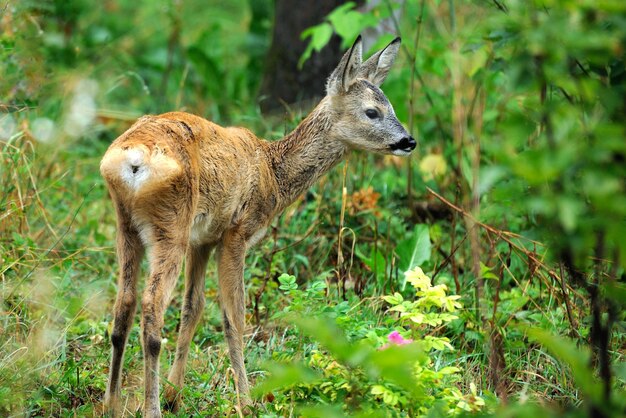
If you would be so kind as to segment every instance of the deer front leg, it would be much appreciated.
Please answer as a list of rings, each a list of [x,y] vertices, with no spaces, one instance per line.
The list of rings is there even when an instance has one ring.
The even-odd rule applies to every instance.
[[[221,306],[223,314],[224,331],[228,346],[231,365],[234,371],[237,390],[242,406],[250,405],[249,386],[243,357],[243,336],[245,324],[245,295],[243,274],[246,245],[244,238],[237,231],[229,231],[225,233],[217,254],[219,283],[219,290]]]
[[[168,379],[169,385],[165,390],[165,407],[173,412],[177,411],[180,405],[180,394],[183,388],[185,368],[190,344],[204,308],[205,302],[204,290],[205,286],[205,275],[208,258],[211,250],[210,246],[203,245],[198,247],[190,247],[187,253],[186,262],[186,273],[185,290],[180,322],[180,328],[175,357]]]
[[[119,413],[119,400],[121,389],[121,373],[126,342],[132,325],[136,306],[136,285],[140,262],[144,249],[137,232],[130,223],[130,216],[118,205],[117,210],[118,214],[117,231],[117,256],[119,264],[118,291],[114,308],[114,317],[113,330],[111,335],[112,351],[108,382],[104,400],[104,406],[106,411],[115,416]]]
[[[185,245],[178,242],[163,239],[156,242],[150,250],[151,270],[142,299],[142,345],[144,357],[144,386],[145,390],[144,397],[143,416],[149,418],[161,418],[159,398],[159,357],[161,346],[161,331],[163,326],[164,314],[166,308],[169,303],[172,290],[175,286],[180,270],[185,251]]]

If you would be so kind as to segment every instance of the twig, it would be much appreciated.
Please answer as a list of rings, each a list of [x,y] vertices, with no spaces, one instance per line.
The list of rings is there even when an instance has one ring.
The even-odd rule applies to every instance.
[[[339,227],[337,241],[337,268],[338,292],[341,285],[344,291],[343,296],[345,299],[345,283],[343,262],[344,262],[342,247],[344,227],[345,213],[347,202],[347,189],[346,182],[347,184],[348,161],[346,160],[343,167],[342,184],[342,201],[340,214]]]
[[[505,5],[498,0],[492,0],[492,1],[499,10],[505,13],[508,13],[508,11]]]
[[[180,12],[177,7],[181,4],[177,1],[173,1],[171,14],[172,30],[168,40],[166,65],[162,75],[160,90],[159,94],[162,107],[166,101],[168,83],[170,74],[173,68],[174,55],[176,48],[180,43],[181,23]]]
[[[431,277],[433,281],[443,268],[453,259],[455,254],[466,239],[468,235],[467,233],[453,248],[448,256],[444,260],[437,268]],[[460,288],[460,283],[458,282],[458,278],[456,278],[455,282],[457,294],[460,294],[461,289]]]
[[[540,242],[530,239],[509,231],[500,230],[477,220],[474,216],[461,208],[455,205],[427,186],[427,191],[445,204],[461,214],[471,220],[474,225],[477,225],[495,235],[512,246],[513,248],[522,253],[540,267],[551,277],[555,280],[561,282],[562,278],[555,272],[547,267],[543,261],[537,258],[536,254],[517,244],[513,239],[520,239],[543,246]]]
[[[420,5],[420,11],[417,20],[413,54],[410,56],[411,60],[411,75],[410,82],[409,105],[409,131],[412,137],[414,135],[414,102],[415,90],[416,66],[416,58],[419,45],[423,16],[425,5],[425,0],[421,0]],[[407,163],[408,178],[407,181],[407,198],[409,207],[413,207],[412,185],[413,181],[412,158],[408,158]],[[417,152],[419,156],[419,148]]]
[[[413,65],[412,70],[421,87],[421,91],[432,109],[435,107],[434,101],[427,89],[426,84],[415,64]],[[446,133],[441,119],[436,112],[434,116],[437,128],[442,140],[443,140],[451,136]],[[414,63],[416,59],[416,55],[412,55],[407,46],[403,44],[401,48],[407,58],[410,62]],[[390,13],[392,20],[397,33],[401,34],[399,23],[393,13]],[[421,28],[422,18],[421,13],[418,22],[418,23]],[[425,2],[422,0],[422,7]],[[414,116],[412,114],[409,120]]]
[[[576,335],[577,339],[582,337],[578,331],[578,324],[574,321],[571,308],[566,286],[564,284],[564,280],[558,283],[560,283],[566,309],[567,316],[569,321],[572,332],[572,336]],[[559,265],[561,277],[564,277],[563,272],[563,265],[562,261]]]

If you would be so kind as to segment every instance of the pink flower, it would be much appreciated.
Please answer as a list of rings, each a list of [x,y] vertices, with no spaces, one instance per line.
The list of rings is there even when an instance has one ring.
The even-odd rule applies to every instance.
[[[392,331],[388,336],[388,341],[393,344],[398,345],[403,345],[412,343],[414,341],[411,339],[406,339],[397,331]]]
[[[384,346],[380,347],[380,351],[387,348],[391,345],[404,345],[412,343],[414,341],[411,339],[405,339],[398,331],[394,331],[389,334],[387,338],[388,338],[389,344],[385,344]]]

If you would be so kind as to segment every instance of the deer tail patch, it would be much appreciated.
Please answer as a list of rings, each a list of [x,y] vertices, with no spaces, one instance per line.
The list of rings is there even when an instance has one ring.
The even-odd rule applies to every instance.
[[[145,145],[136,145],[132,147],[125,147],[121,148],[117,147],[109,149],[101,161],[100,170],[102,175],[108,183],[120,185],[132,192],[136,192],[148,186],[153,187],[165,182],[181,172],[181,167],[178,162],[174,159],[157,150],[149,150]]]

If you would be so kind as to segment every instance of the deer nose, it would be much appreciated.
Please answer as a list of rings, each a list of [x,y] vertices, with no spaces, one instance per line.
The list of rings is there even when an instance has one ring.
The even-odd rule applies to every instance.
[[[410,150],[414,150],[416,147],[416,142],[414,138],[413,137],[409,137],[407,138],[403,138],[403,142],[405,140],[407,140],[408,148],[410,148]]]
[[[411,150],[415,149],[416,145],[416,140],[415,142],[414,138],[409,136],[410,137],[405,137],[396,143],[392,145],[392,149]]]

